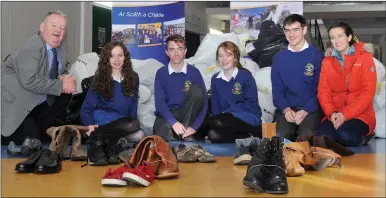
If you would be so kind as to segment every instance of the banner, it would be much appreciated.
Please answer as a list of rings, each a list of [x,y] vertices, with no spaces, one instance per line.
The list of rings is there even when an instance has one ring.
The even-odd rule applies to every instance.
[[[166,65],[169,61],[165,52],[166,46],[165,42],[168,36],[175,34],[179,34],[185,37],[185,23],[184,2],[114,2],[112,9],[112,40],[120,40],[126,45],[133,59],[146,59],[153,58]]]
[[[266,20],[271,20],[283,27],[282,24],[285,18],[289,15],[294,13],[298,14],[303,15],[303,2],[230,2],[231,15],[230,24],[231,32],[238,34],[246,34],[252,39],[257,39],[260,32],[260,28],[262,23]]]

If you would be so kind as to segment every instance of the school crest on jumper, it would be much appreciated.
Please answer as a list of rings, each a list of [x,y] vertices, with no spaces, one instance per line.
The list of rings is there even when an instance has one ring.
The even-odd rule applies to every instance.
[[[310,63],[308,63],[305,68],[305,70],[304,74],[308,76],[312,76],[314,73],[314,66]]]
[[[242,87],[240,83],[238,82],[237,81],[234,85],[233,90],[232,88],[232,93],[234,94],[238,94],[237,95],[242,93]]]
[[[189,91],[190,88],[192,84],[191,81],[187,80],[186,80],[184,84],[184,91]]]

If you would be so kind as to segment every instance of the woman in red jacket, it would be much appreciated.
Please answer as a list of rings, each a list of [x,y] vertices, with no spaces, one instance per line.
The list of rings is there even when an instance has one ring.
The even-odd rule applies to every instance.
[[[357,146],[365,144],[372,136],[376,123],[375,112],[373,106],[373,100],[376,88],[376,74],[375,65],[371,53],[367,52],[363,48],[363,43],[355,43],[353,32],[350,26],[343,22],[339,22],[329,27],[328,32],[330,40],[334,49],[331,55],[323,59],[318,88],[318,98],[321,106],[326,116],[322,121],[317,135],[324,135],[346,146]]]

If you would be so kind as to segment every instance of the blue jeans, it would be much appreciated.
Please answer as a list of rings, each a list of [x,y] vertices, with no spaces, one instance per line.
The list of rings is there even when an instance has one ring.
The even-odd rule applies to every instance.
[[[364,136],[369,132],[369,126],[365,123],[362,121],[358,119],[352,119],[348,121],[347,121],[341,125],[338,129],[335,129],[332,122],[328,120],[324,120],[319,127],[319,129],[317,134],[318,136],[322,136],[322,135],[326,136],[330,139],[335,141],[345,146],[358,146],[362,144],[364,140]]]

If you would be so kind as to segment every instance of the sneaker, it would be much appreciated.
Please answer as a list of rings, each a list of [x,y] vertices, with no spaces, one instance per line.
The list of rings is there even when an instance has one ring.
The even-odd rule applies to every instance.
[[[127,169],[123,174],[123,179],[146,187],[150,185],[155,176],[148,162],[143,161],[142,165],[136,167],[132,169]]]
[[[129,169],[127,165],[122,166],[117,168],[118,169],[112,170],[110,167],[104,176],[103,175],[102,180],[101,184],[103,185],[110,186],[126,186],[128,185],[127,181],[124,180],[122,176],[123,176],[123,173],[127,171]]]
[[[192,146],[191,147],[196,151],[194,152],[197,157],[199,162],[208,163],[216,162],[215,156],[206,151],[206,149],[201,146],[202,145],[196,144]]]
[[[42,143],[39,139],[26,137],[21,147],[21,154],[26,157],[28,157],[38,151],[42,149]]]
[[[188,147],[184,144],[178,144],[178,145],[172,148],[173,153],[176,155],[178,162],[183,162],[187,163],[196,162],[198,161],[198,157],[199,156],[195,155],[195,149],[192,147]]]
[[[233,159],[233,164],[236,165],[247,165],[250,161],[252,158],[252,157],[249,152],[249,148],[242,145],[238,146],[236,146],[237,148],[236,153]]]
[[[21,151],[21,147],[16,145],[13,141],[10,141],[10,142],[7,148],[7,154],[10,156],[22,156]]]

